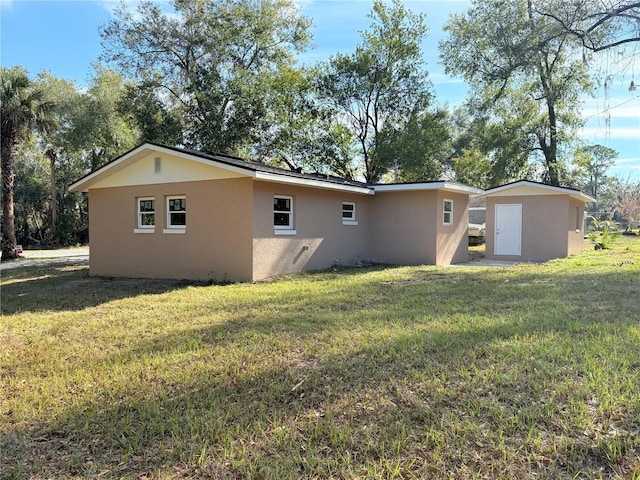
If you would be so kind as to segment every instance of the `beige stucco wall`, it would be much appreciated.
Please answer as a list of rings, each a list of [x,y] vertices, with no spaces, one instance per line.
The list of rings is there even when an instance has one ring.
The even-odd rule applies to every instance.
[[[583,214],[585,206],[583,202],[571,199],[568,195],[558,194],[547,195],[486,197],[486,258],[504,260],[529,261],[538,262],[552,259],[565,257],[582,249],[583,245],[584,226],[581,220],[578,233],[576,231],[576,207]],[[522,204],[522,240],[520,256],[495,254],[495,214],[496,204]]]
[[[257,180],[248,177],[230,178],[221,170],[209,167],[207,180],[113,186],[112,180],[104,180],[100,188],[90,188],[89,193],[91,258],[90,269],[92,275],[144,278],[180,278],[196,280],[252,281],[305,270],[323,269],[335,264],[350,265],[368,261],[396,264],[450,264],[468,260],[467,235],[468,196],[435,190],[379,192],[374,195]],[[275,195],[292,196],[295,235],[277,235],[273,226],[273,199]],[[187,200],[187,225],[185,233],[166,233],[166,196],[185,195]],[[156,201],[156,227],[153,233],[136,233],[137,201],[141,197],[153,197]],[[357,225],[344,225],[342,217],[342,202],[355,202]],[[181,165],[187,169],[200,168],[199,164],[192,166],[183,159],[164,156],[164,174]],[[442,225],[444,198],[454,201],[453,226]],[[130,177],[142,182],[153,168],[153,155],[142,159],[139,175]]]
[[[436,248],[437,254],[436,265],[446,265],[465,262],[469,261],[468,219],[469,215],[468,209],[469,199],[468,195],[439,191],[437,205],[438,210],[436,223],[438,227],[437,231]],[[444,225],[442,221],[443,211],[443,199],[448,199],[453,201],[453,216],[454,220],[452,225]]]
[[[571,255],[582,251],[585,247],[584,235],[585,235],[584,215],[586,206],[584,202],[576,199],[570,198],[569,203],[568,228],[567,232],[568,242],[568,247],[567,254]]]
[[[252,182],[250,178],[232,179],[121,187],[89,189],[90,243],[91,247],[90,270],[92,275],[146,278],[180,278],[198,280],[214,280],[251,281],[252,253]],[[163,234],[166,220],[166,203],[165,197],[169,195],[185,195],[187,200],[187,225],[185,234]],[[134,233],[137,219],[137,197],[155,197],[156,225],[154,233]]]
[[[376,193],[374,201],[374,215],[376,220],[372,230],[371,260],[383,263],[412,265],[429,264],[446,265],[468,260],[468,239],[467,235],[468,219],[468,196],[433,190],[426,191],[401,191]],[[443,199],[453,200],[453,225],[443,225]]]
[[[372,220],[371,213],[371,196],[351,193],[256,181],[254,185],[253,200],[253,279],[258,280],[279,275],[302,271],[327,268],[334,264],[351,265],[368,259],[368,238]],[[275,195],[293,196],[293,225],[296,235],[275,235],[273,224],[273,199]],[[342,225],[342,202],[356,202],[356,225]]]

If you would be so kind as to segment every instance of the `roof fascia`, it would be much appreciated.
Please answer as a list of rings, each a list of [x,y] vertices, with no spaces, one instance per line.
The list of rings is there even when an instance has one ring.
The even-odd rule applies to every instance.
[[[560,194],[565,194],[575,199],[578,199],[588,203],[591,202],[596,202],[596,199],[580,191],[563,187],[556,186],[527,181],[520,181],[486,190],[481,197],[487,197],[493,194],[524,186],[546,190]]]
[[[363,194],[372,195],[375,193],[373,189],[368,187],[361,187],[353,185],[343,184],[314,179],[289,176],[285,174],[280,174],[257,171],[255,173],[255,179],[269,182],[282,183],[300,186],[318,188]]]
[[[440,190],[451,192],[473,195],[478,195],[485,192],[481,189],[461,184],[453,183],[445,181],[439,182],[418,183],[402,184],[388,184],[376,185],[372,188],[377,192],[417,191]]]

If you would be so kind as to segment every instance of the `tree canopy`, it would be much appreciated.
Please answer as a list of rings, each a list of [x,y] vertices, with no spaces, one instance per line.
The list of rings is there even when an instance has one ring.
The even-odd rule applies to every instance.
[[[387,140],[392,131],[402,131],[412,114],[418,116],[427,109],[431,96],[421,48],[421,43],[427,32],[424,15],[415,14],[409,10],[398,0],[388,3],[375,0],[370,17],[372,21],[369,31],[361,32],[362,42],[352,54],[337,54],[322,66],[322,73],[318,82],[321,95],[337,109],[357,140],[359,155],[362,161],[364,178],[368,182],[377,182],[393,165],[395,154],[392,150],[381,148],[383,132],[387,133]]]
[[[561,184],[564,168],[559,150],[575,135],[575,130],[582,124],[579,108],[583,94],[590,92],[591,82],[581,55],[577,54],[576,45],[569,36],[554,36],[555,26],[547,15],[542,15],[535,9],[533,1],[515,0],[476,0],[471,8],[462,14],[453,15],[445,28],[450,36],[440,44],[442,61],[448,74],[463,76],[471,86],[476,109],[488,118],[488,126],[494,133],[484,152],[491,155],[494,164],[515,172],[527,167],[528,162],[539,159],[543,168],[543,179],[554,185]],[[557,11],[564,2],[557,0],[550,0],[544,3],[550,11]]]
[[[156,95],[178,111],[182,121],[184,144],[189,147],[224,153],[238,153],[244,146],[255,144],[264,128],[268,109],[266,101],[273,86],[284,80],[280,73],[295,63],[294,55],[306,48],[310,39],[309,29],[310,21],[301,15],[291,0],[222,0],[214,2],[202,0],[173,0],[172,5],[174,12],[165,12],[159,4],[146,0],[138,5],[136,13],[131,12],[123,2],[115,13],[115,17],[101,31],[104,51],[103,58],[129,77],[140,82],[145,81],[148,89],[154,89]]]

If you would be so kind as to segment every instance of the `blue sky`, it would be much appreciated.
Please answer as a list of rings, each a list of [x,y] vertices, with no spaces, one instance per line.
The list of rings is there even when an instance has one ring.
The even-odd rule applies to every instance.
[[[75,81],[80,87],[89,84],[92,72],[91,64],[96,61],[101,52],[98,28],[107,22],[116,2],[108,0],[63,1],[49,0],[0,0],[0,63],[4,66],[22,65],[33,76],[46,69],[56,76]],[[640,180],[640,59],[631,60],[617,53],[611,53],[602,57],[599,65],[603,72],[617,72],[608,80],[608,88],[599,87],[595,98],[586,98],[582,116],[588,121],[580,136],[589,144],[598,143],[617,150],[619,155],[616,165],[608,172],[624,179]],[[366,16],[371,8],[370,0],[297,0],[302,12],[313,19],[314,49],[304,54],[301,60],[306,63],[314,63],[338,52],[351,52],[360,40],[358,32],[367,28],[370,22]],[[429,33],[423,49],[438,103],[454,106],[464,101],[468,88],[462,80],[447,77],[438,61],[437,43],[444,35],[441,29],[451,12],[465,10],[470,2],[459,0],[409,0],[404,3],[413,10],[426,13]],[[629,93],[628,88],[632,79],[638,86],[638,90]]]

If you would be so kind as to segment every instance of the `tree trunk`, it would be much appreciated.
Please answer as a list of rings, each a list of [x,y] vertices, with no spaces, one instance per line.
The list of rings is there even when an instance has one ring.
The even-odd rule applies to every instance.
[[[57,200],[56,177],[56,167],[55,163],[57,159],[57,154],[54,148],[51,147],[46,150],[45,155],[50,159],[50,185],[51,207],[51,231],[54,243],[57,243]]]
[[[16,247],[14,200],[15,177],[13,153],[13,147],[15,143],[14,138],[3,136],[0,149],[2,177],[2,229],[1,252],[1,260],[3,261],[17,258]]]
[[[550,136],[549,155],[546,159],[548,171],[549,181],[550,184],[556,186],[560,186],[560,174],[557,159],[557,120],[554,103],[554,100],[547,98],[548,108]]]

